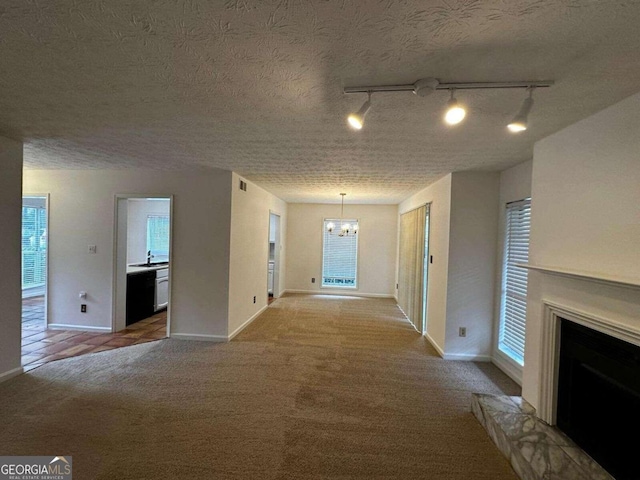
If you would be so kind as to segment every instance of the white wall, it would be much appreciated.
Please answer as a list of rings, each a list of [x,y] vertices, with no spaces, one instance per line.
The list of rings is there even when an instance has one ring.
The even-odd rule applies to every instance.
[[[522,380],[522,367],[501,352],[497,348],[502,285],[502,269],[504,250],[504,241],[506,222],[506,204],[531,197],[532,159],[514,166],[500,173],[500,188],[498,212],[498,232],[496,258],[496,282],[494,306],[494,329],[493,352],[493,362],[520,384]]]
[[[399,206],[399,214],[409,211],[427,203],[431,203],[430,217],[429,252],[433,257],[433,263],[429,265],[428,307],[427,320],[427,336],[442,355],[445,346],[447,303],[447,288],[449,261],[449,245],[452,175],[449,174],[436,182],[405,200]],[[399,215],[396,223],[399,225]]]
[[[170,212],[170,203],[169,199],[128,199],[127,226],[127,264],[147,262],[147,217],[150,215],[164,215],[169,216]]]
[[[23,148],[21,143],[0,136],[0,249],[3,253],[2,264],[2,273],[0,277],[0,300],[2,307],[0,311],[0,382],[21,372],[21,254],[22,156]]]
[[[444,358],[462,360],[488,360],[491,355],[497,231],[498,219],[499,177],[498,173],[470,172],[455,172],[444,177],[401,203],[399,209],[400,215],[425,203],[431,203],[429,255],[433,255],[433,262],[429,267],[427,334],[430,341]],[[458,337],[458,327],[467,327],[467,337]]]
[[[447,357],[464,359],[476,357],[486,359],[490,359],[493,333],[496,251],[498,225],[499,173],[486,172],[457,172],[452,175],[449,257],[447,288],[447,316],[445,350]],[[466,327],[466,337],[459,337],[459,327]]]
[[[640,283],[640,135],[640,94],[636,94],[537,143],[534,150],[532,193],[532,224],[530,254],[530,264],[587,272]],[[525,363],[523,375],[523,396],[537,408],[539,400],[540,336],[544,301],[553,301],[578,310],[591,311],[604,318],[640,327],[640,295],[637,289],[617,289],[583,281],[530,272],[529,281]]]
[[[268,304],[268,295],[267,291],[270,211],[280,215],[282,232],[287,228],[287,203],[249,181],[243,180],[247,182],[247,192],[239,189],[240,177],[234,173],[231,183],[232,187],[229,275],[229,322],[228,335],[233,336],[249,321]],[[281,258],[280,291],[284,289],[285,276],[283,267],[287,260],[287,242],[285,235],[281,235]],[[256,303],[252,303],[255,295]]]
[[[171,334],[203,335],[207,338],[226,338],[228,313],[229,237],[231,202],[231,172],[211,169],[194,172],[126,171],[66,171],[54,170],[42,171],[26,170],[24,174],[24,192],[50,193],[49,250],[49,324],[111,328],[112,314],[115,194],[174,195],[172,289],[172,307]],[[88,292],[88,312],[80,313],[78,294],[81,290]],[[97,245],[97,254],[88,254],[88,245]]]
[[[395,263],[397,244],[397,205],[359,205],[345,204],[345,218],[358,218],[358,289],[334,289],[321,287],[323,235],[323,219],[328,218],[340,218],[340,204],[289,204],[287,228],[288,252],[286,289],[290,291],[303,291],[329,293],[383,296],[393,296],[395,289]],[[316,279],[315,283],[311,283],[312,278]]]

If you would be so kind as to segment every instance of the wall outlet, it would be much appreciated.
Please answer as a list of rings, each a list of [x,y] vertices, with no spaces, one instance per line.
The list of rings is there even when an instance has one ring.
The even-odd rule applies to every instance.
[[[87,305],[85,304],[81,304],[81,313],[86,313],[87,311]]]
[[[315,279],[316,281],[315,277],[312,277],[311,279],[311,283],[315,283]]]
[[[253,302],[255,305],[256,301],[256,296],[254,296],[253,298]]]
[[[459,330],[459,337],[466,337],[466,327],[460,327]]]
[[[95,245],[89,245],[88,248],[88,253],[92,254],[96,254],[97,252],[97,246]]]

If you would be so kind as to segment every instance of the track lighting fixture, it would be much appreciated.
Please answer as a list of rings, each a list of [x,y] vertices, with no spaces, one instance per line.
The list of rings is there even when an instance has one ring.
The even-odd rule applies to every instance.
[[[446,122],[450,125],[455,125],[459,123],[464,119],[466,115],[466,111],[457,101],[454,96],[454,90],[456,89],[451,89],[451,96],[447,104],[447,109],[444,118]]]
[[[523,131],[527,129],[528,123],[528,116],[533,104],[532,94],[535,87],[528,87],[529,96],[524,100],[520,109],[517,114],[514,118],[507,126],[510,131],[514,133],[518,133]]]
[[[357,130],[362,129],[364,122],[365,117],[371,107],[371,93],[367,91],[368,95],[368,98],[359,110],[355,113],[350,114],[348,117],[348,122],[351,127]]]
[[[487,89],[508,89],[521,88],[529,90],[529,97],[526,98],[514,120],[508,126],[510,131],[515,132],[526,131],[528,116],[533,105],[532,93],[534,88],[543,88],[552,86],[554,81],[487,82],[447,83],[441,83],[437,78],[429,77],[417,80],[414,84],[406,84],[346,87],[342,90],[345,94],[360,93],[368,93],[368,99],[357,113],[349,115],[348,122],[353,128],[358,130],[362,129],[365,117],[371,106],[371,94],[375,92],[402,92],[411,91],[418,96],[425,97],[439,90],[449,90],[451,94],[444,118],[449,125],[455,125],[459,123],[465,118],[466,112],[463,106],[458,103],[454,96],[454,90]]]

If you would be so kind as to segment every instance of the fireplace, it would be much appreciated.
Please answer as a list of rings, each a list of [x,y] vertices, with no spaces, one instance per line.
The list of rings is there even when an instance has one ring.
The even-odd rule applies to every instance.
[[[560,350],[559,355],[556,418],[557,426],[562,430],[618,480],[637,479],[639,475],[636,442],[630,441],[640,429],[640,347],[577,323],[560,318]]]

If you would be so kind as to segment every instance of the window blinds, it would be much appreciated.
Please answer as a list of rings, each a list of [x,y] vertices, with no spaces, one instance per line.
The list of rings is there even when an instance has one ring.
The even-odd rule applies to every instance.
[[[40,286],[44,285],[46,280],[46,260],[47,238],[47,218],[46,209],[40,207],[22,206],[22,239],[21,243],[22,257],[22,289]]]
[[[323,257],[322,286],[329,287],[336,287],[357,288],[357,254],[358,246],[357,241],[358,235],[339,236],[340,226],[340,219],[325,219],[323,227]],[[327,229],[327,224],[331,222],[336,225],[334,232],[330,234]],[[353,225],[359,222],[354,219],[343,219],[342,222]]]
[[[528,263],[531,209],[530,198],[522,201],[507,204],[502,287],[502,299],[498,349],[520,364],[524,366],[524,356],[527,285],[528,272],[526,268],[517,267],[516,265]]]
[[[147,250],[156,257],[156,262],[160,256],[160,259],[168,259],[169,249],[169,233],[170,223],[169,216],[163,215],[149,215],[147,218]]]

